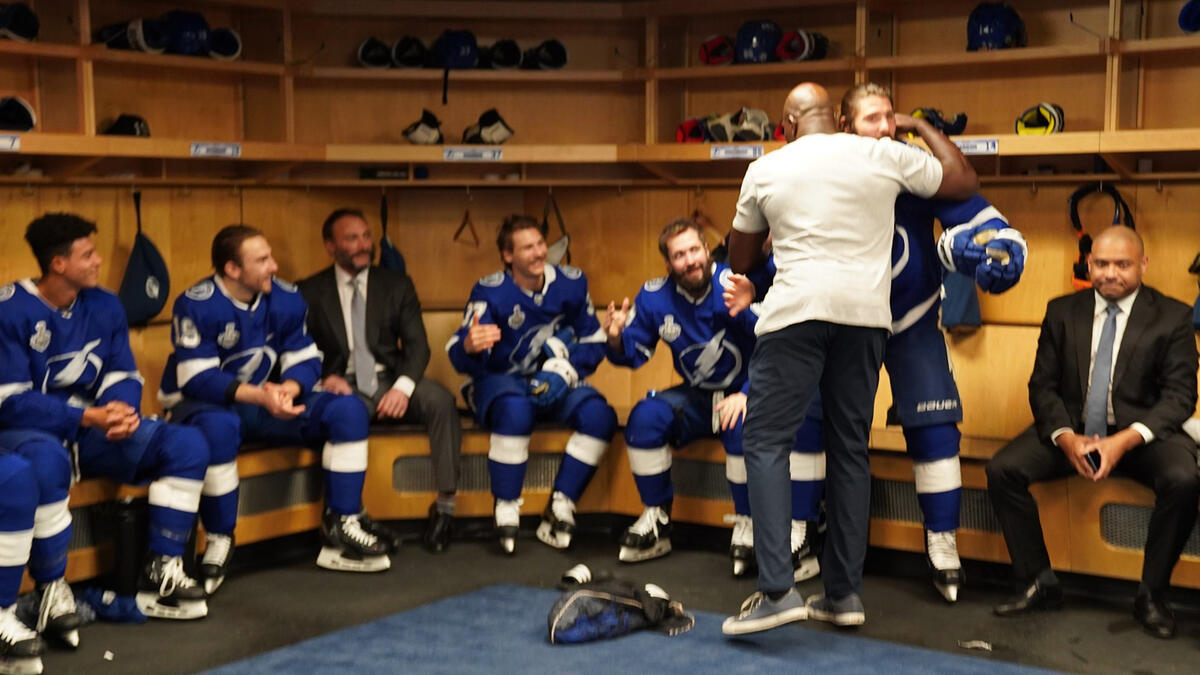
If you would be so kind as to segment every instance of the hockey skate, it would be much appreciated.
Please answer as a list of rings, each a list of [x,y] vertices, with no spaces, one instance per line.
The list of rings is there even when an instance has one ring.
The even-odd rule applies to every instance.
[[[201,563],[199,573],[206,594],[211,597],[223,583],[234,548],[234,540],[231,534],[206,533],[206,548]]]
[[[665,556],[671,552],[670,532],[671,528],[669,516],[670,504],[664,507],[656,506],[647,506],[642,514],[622,535],[620,542],[619,561],[624,562],[637,562]]]
[[[820,564],[814,546],[816,524],[801,520],[792,520],[791,535],[791,546],[794,582],[799,582],[815,577],[820,573]]]
[[[544,543],[556,549],[565,549],[570,546],[575,529],[575,522],[574,518],[575,506],[574,502],[563,493],[556,491],[552,495],[542,516],[542,520],[536,532],[538,539]]]
[[[964,583],[965,577],[957,551],[955,531],[937,532],[925,530],[925,536],[927,559],[932,573],[934,586],[947,602],[953,603],[957,601],[959,588]]]
[[[317,565],[323,568],[339,571],[358,572],[380,572],[390,568],[390,560],[387,555],[388,545],[378,537],[365,529],[358,514],[348,515],[340,515],[328,510],[323,517],[321,531],[323,546],[317,560]]]
[[[15,613],[16,605],[0,609],[0,675],[40,675],[43,671],[41,656],[45,649],[45,644],[38,634],[22,623]]]
[[[359,522],[364,530],[380,539],[387,547],[389,554],[398,552],[401,546],[401,535],[389,527],[375,521],[363,510],[358,515]]]
[[[139,580],[136,603],[140,611],[148,617],[181,620],[199,619],[207,615],[206,595],[202,587],[184,572],[182,557],[152,554]]]
[[[41,587],[38,591],[41,597],[36,631],[44,636],[56,638],[73,649],[78,647],[79,643],[78,629],[83,622],[77,612],[74,595],[70,587],[62,577]]]
[[[520,508],[523,503],[523,498],[514,500],[496,500],[494,512],[495,526],[501,548],[504,553],[511,555],[515,550],[515,541],[519,528]]]
[[[754,554],[753,529],[753,524],[750,516],[741,514],[725,515],[724,521],[733,523],[730,548],[733,576],[742,577],[750,573],[756,566]]]

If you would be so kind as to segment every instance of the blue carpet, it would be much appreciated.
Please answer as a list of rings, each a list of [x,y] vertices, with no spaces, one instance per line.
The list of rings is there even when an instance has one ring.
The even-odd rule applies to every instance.
[[[580,645],[551,645],[547,638],[547,612],[559,592],[504,583],[447,599],[240,661],[208,672],[223,675],[274,673],[373,673],[380,672],[477,674],[635,672],[705,674],[793,672],[799,669],[841,673],[913,672],[932,673],[1027,673],[1046,672],[979,658],[973,658],[803,627],[797,624],[736,640],[724,639],[719,628],[724,616],[696,611],[696,625],[690,632],[671,638],[652,632],[640,632],[611,640]]]

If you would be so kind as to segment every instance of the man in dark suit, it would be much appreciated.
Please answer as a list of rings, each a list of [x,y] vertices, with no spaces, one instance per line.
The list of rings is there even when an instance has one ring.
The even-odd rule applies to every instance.
[[[355,393],[366,403],[374,421],[399,421],[425,424],[428,430],[438,498],[430,508],[430,518],[423,542],[433,552],[444,552],[450,539],[460,462],[462,429],[454,397],[443,385],[423,376],[431,355],[414,285],[407,275],[372,265],[375,249],[371,231],[361,210],[339,209],[330,214],[322,226],[323,243],[335,264],[297,284],[310,308],[308,326],[314,340],[324,354],[321,387],[333,393]]]
[[[1035,424],[999,451],[987,466],[989,496],[1002,529],[1022,593],[995,608],[996,615],[1011,616],[1038,609],[1056,609],[1062,605],[1062,591],[1050,566],[1035,502],[1028,490],[1030,483],[1068,476],[1073,472],[1093,482],[1105,479],[1114,470],[1155,490],[1156,502],[1148,527],[1141,581],[1134,604],[1134,616],[1147,632],[1159,638],[1173,638],[1176,622],[1164,599],[1173,569],[1195,523],[1200,489],[1194,443],[1180,428],[1195,409],[1197,398],[1197,356],[1190,307],[1140,283],[1148,262],[1140,236],[1128,227],[1114,226],[1097,235],[1087,264],[1093,288],[1051,300],[1043,320],[1029,391]]]

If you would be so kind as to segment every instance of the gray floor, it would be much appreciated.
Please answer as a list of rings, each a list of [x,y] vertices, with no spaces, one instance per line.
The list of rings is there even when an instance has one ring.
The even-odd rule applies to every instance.
[[[709,545],[705,551],[680,545],[669,557],[632,566],[618,565],[613,535],[589,533],[581,536],[570,553],[551,550],[528,535],[519,540],[515,557],[500,556],[490,541],[457,541],[445,555],[433,556],[412,543],[394,557],[391,571],[371,576],[323,571],[315,567],[315,537],[310,556],[285,564],[242,571],[230,577],[210,606],[209,618],[193,622],[152,621],[141,625],[92,624],[83,628],[81,649],[73,653],[54,649],[45,659],[46,673],[166,673],[199,671],[498,582],[512,582],[552,588],[561,572],[578,561],[631,578],[656,582],[691,609],[729,614],[754,590],[754,581],[730,578],[728,556]],[[921,573],[918,556],[872,551],[865,588],[868,622],[855,635],[966,655],[1082,673],[1195,673],[1199,668],[1200,618],[1190,612],[1180,617],[1180,635],[1173,641],[1154,640],[1140,631],[1129,614],[1129,599],[1100,600],[1073,595],[1064,611],[1018,620],[994,618],[990,609],[1007,591],[993,582],[966,588],[958,605],[946,605]],[[978,639],[991,644],[992,652],[963,649],[959,643]],[[800,585],[804,593],[820,592],[818,579]],[[810,621],[804,629],[834,630]],[[529,621],[544,624],[545,614],[530,616]],[[407,663],[404,672],[420,672]]]

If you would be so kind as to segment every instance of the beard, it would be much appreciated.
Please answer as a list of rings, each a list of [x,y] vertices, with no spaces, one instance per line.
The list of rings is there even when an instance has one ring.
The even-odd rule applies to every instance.
[[[693,296],[699,296],[706,290],[711,283],[712,275],[712,271],[711,258],[700,265],[702,272],[701,280],[694,282],[690,281],[686,276],[697,270],[695,266],[689,268],[679,275],[671,269],[670,276],[677,286],[681,287]]]

